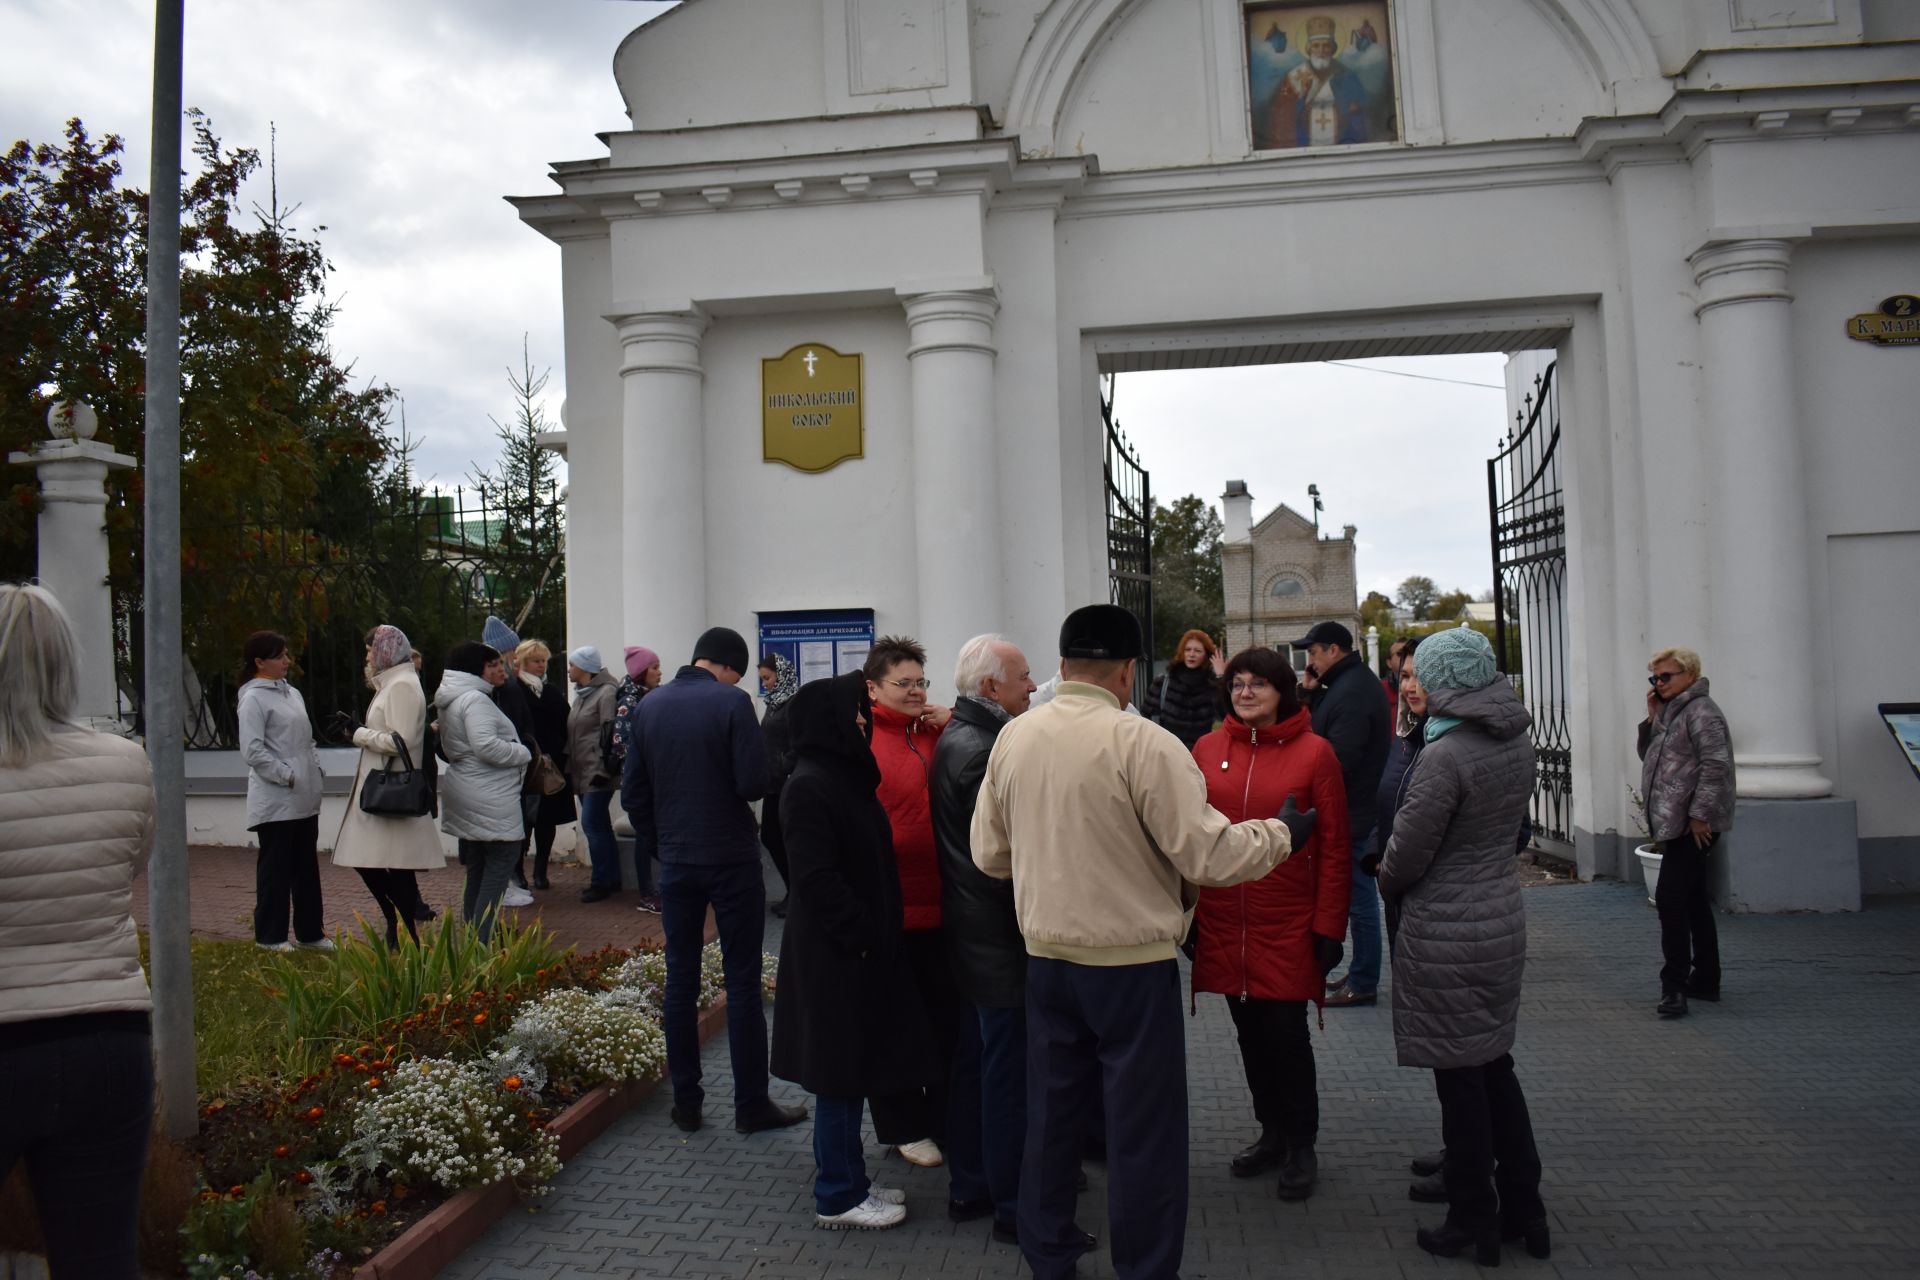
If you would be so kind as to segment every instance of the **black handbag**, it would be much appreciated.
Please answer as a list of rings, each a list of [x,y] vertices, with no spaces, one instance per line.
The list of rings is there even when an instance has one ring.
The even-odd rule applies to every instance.
[[[369,772],[364,778],[359,801],[362,812],[385,817],[419,817],[429,815],[434,809],[433,785],[427,771],[414,765],[403,737],[396,733],[393,737],[398,749],[399,769],[390,761],[380,769]]]

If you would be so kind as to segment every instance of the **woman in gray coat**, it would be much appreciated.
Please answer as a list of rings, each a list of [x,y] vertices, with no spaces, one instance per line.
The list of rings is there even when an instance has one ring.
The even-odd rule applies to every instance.
[[[1414,658],[1417,679],[1428,695],[1427,745],[1418,757],[1378,873],[1381,893],[1401,896],[1398,944],[1393,959],[1393,1021],[1400,1065],[1432,1068],[1442,1112],[1448,1215],[1442,1227],[1418,1229],[1418,1244],[1432,1254],[1451,1257],[1470,1251],[1481,1266],[1498,1265],[1501,1239],[1523,1238],[1534,1257],[1549,1257],[1548,1225],[1539,1192],[1541,1166],[1512,1056],[1526,946],[1524,910],[1515,865],[1515,842],[1536,778],[1535,752],[1526,734],[1532,719],[1496,666],[1491,646],[1479,633],[1460,627],[1423,639]]]
[[[257,631],[242,646],[242,683],[238,697],[238,742],[248,770],[247,823],[258,839],[254,925],[256,946],[283,953],[295,947],[332,951],[334,943],[326,936],[317,859],[318,826],[321,803],[321,767],[303,697],[286,679],[292,660],[287,639],[275,632]],[[295,942],[288,942],[290,898]]]
[[[1642,760],[1642,787],[1650,833],[1664,852],[1656,896],[1664,963],[1660,976],[1664,996],[1655,1011],[1664,1019],[1688,1014],[1688,998],[1716,1002],[1720,999],[1721,970],[1713,908],[1708,891],[1708,858],[1721,834],[1731,829],[1736,787],[1735,765],[1726,718],[1711,698],[1697,652],[1678,647],[1663,649],[1649,661],[1648,718],[1639,725],[1637,748]]]
[[[445,673],[434,697],[441,751],[449,766],[440,776],[441,827],[444,834],[455,837],[466,872],[463,914],[484,942],[489,941],[508,879],[520,855],[525,831],[520,796],[531,753],[520,741],[511,721],[495,704],[491,691],[505,679],[504,659],[498,651],[480,642],[461,642],[448,653]]]

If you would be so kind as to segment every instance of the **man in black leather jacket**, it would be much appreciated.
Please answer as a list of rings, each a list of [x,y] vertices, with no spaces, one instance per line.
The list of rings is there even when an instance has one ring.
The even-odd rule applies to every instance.
[[[995,739],[1003,725],[1027,710],[1035,686],[1022,651],[998,635],[982,635],[962,646],[956,668],[957,701],[936,749],[930,782],[932,813],[942,885],[941,920],[957,983],[963,995],[977,1008],[978,1019],[963,1035],[952,1077],[953,1108],[946,1151],[953,1175],[948,1216],[958,1222],[992,1215],[996,1238],[1017,1244],[1016,1209],[1025,1124],[1025,946],[1015,914],[1012,882],[986,876],[973,863],[969,834],[976,801]]]

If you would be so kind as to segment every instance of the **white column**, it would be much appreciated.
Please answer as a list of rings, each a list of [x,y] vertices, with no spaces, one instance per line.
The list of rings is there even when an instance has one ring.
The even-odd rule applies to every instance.
[[[77,715],[84,720],[107,722],[118,718],[107,536],[104,523],[105,481],[109,470],[134,467],[137,461],[91,438],[98,423],[91,408],[78,402],[69,416],[64,401],[49,412],[48,421],[55,438],[8,456],[9,463],[36,467],[43,507],[38,519],[38,581],[60,601],[72,624],[80,650]]]
[[[1819,657],[1814,641],[1807,503],[1798,427],[1788,277],[1792,243],[1782,239],[1762,238],[1710,243],[1689,258],[1696,278],[1706,397],[1707,456],[1716,487],[1710,522],[1714,648],[1708,659],[1713,695],[1726,711],[1733,733],[1740,796],[1770,799],[1805,799],[1830,795],[1833,783],[1820,772],[1813,684],[1800,670]]]
[[[966,638],[1005,627],[994,413],[994,320],[999,306],[991,288],[901,292],[908,322],[918,583],[918,637],[930,652],[930,675],[939,687]]]
[[[620,646],[643,643],[659,652],[668,671],[690,660],[693,645],[707,625],[704,500],[703,387],[700,342],[708,317],[691,304],[682,309],[612,315],[622,344],[623,437],[622,460],[621,572],[624,635],[597,639],[611,668],[617,671]],[[575,556],[594,554],[593,548],[573,548]]]

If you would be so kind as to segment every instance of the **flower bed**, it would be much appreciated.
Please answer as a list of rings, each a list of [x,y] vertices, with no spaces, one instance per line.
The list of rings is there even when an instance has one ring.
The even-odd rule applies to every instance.
[[[149,1267],[198,1280],[336,1280],[465,1191],[483,1187],[509,1204],[519,1192],[541,1193],[573,1150],[563,1116],[585,1100],[584,1114],[624,1096],[601,1127],[659,1077],[665,1062],[659,1011],[665,978],[662,954],[607,949],[583,956],[558,947],[538,929],[499,929],[491,948],[451,921],[423,935],[421,946],[389,953],[378,937],[340,940],[340,952],[321,963],[303,956],[270,959],[259,974],[284,1017],[284,1043],[264,1057],[280,1070],[202,1083],[201,1131],[185,1149],[157,1141],[143,1198],[142,1249]],[[10,1185],[0,1204],[0,1248],[33,1249],[32,1214],[20,1212],[24,1190]],[[713,1009],[723,988],[717,947],[703,955],[700,1007]]]

